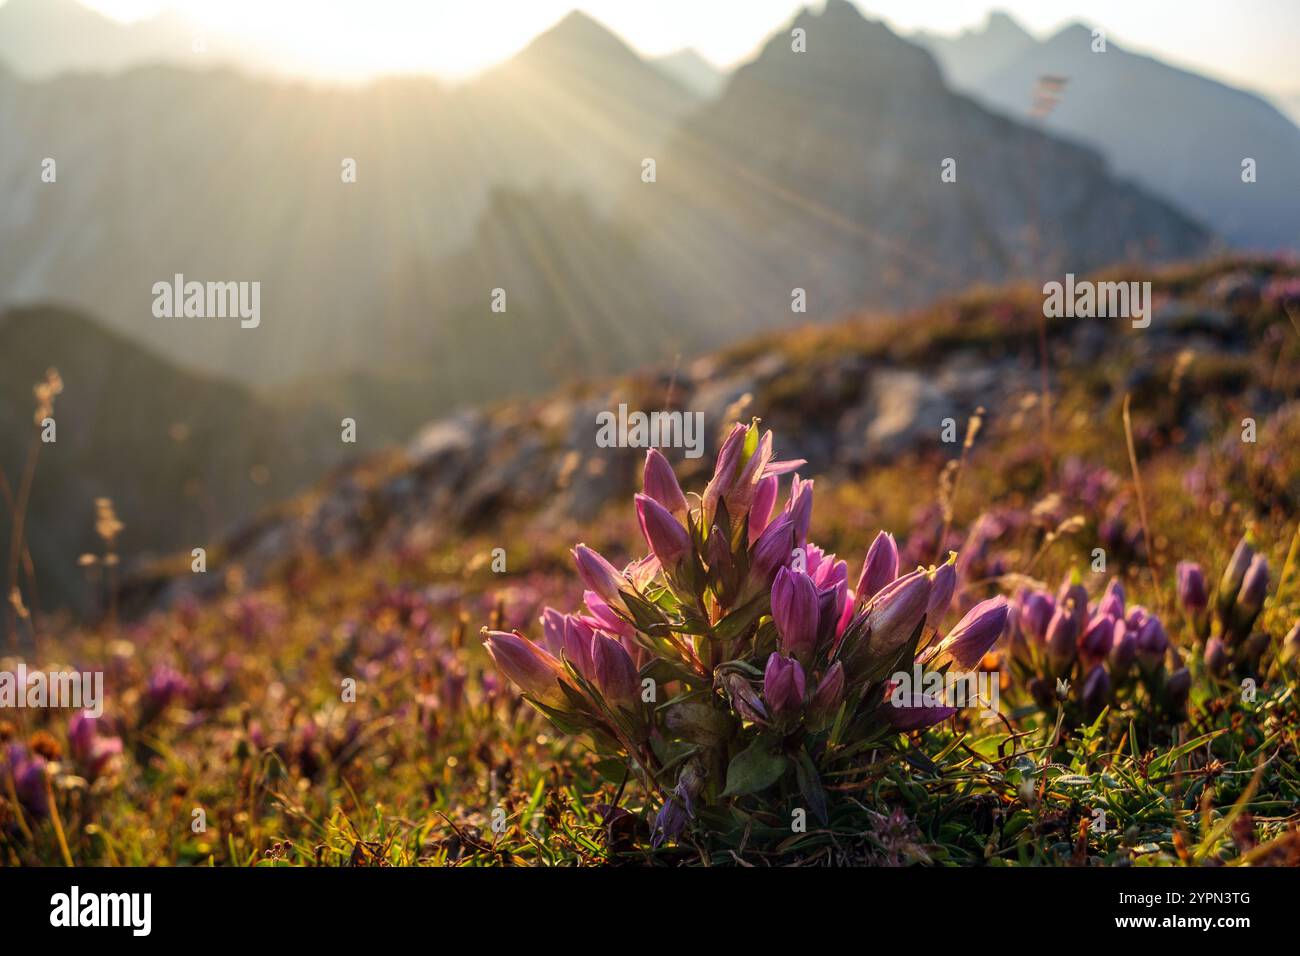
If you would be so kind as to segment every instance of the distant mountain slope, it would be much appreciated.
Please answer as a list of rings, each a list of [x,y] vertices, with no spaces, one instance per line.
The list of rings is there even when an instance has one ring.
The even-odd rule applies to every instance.
[[[275,395],[277,403],[336,421],[340,412],[367,420],[366,435],[400,439],[418,418],[586,374],[691,356],[761,330],[833,317],[845,309],[917,306],[981,280],[1088,270],[1126,256],[1143,260],[1195,254],[1210,240],[1203,227],[1109,174],[1100,156],[991,113],[947,88],[932,55],[863,17],[845,0],[831,0],[824,13],[804,12],[791,24],[807,30],[810,53],[794,53],[786,28],[705,104],[584,14],[569,15],[507,63],[461,89],[412,78],[341,90],[158,67],[104,80],[73,76],[34,86],[0,76],[0,123],[16,135],[0,156],[0,183],[15,200],[0,208],[0,240],[17,253],[0,259],[0,298],[36,301],[58,294],[185,366],[216,370]],[[150,310],[152,284],[180,272],[188,279],[261,281],[263,322],[253,330],[228,321],[155,319]],[[44,156],[58,158],[58,183],[39,181]],[[356,157],[358,182],[340,182],[341,158]],[[508,313],[490,311],[494,288],[507,291]],[[941,182],[941,162],[957,159],[957,183]],[[806,290],[807,314],[790,311],[794,288]],[[656,182],[641,181],[643,159],[656,160]]]
[[[387,306],[394,315],[417,313],[425,302],[441,302],[444,321],[418,329],[403,345],[409,356],[417,356],[427,379],[449,399],[464,404],[550,387],[558,380],[590,371],[622,370],[659,359],[671,348],[696,342],[690,316],[665,310],[655,299],[655,278],[640,255],[638,242],[616,222],[599,215],[580,194],[542,189],[530,192],[497,190],[470,243],[464,250],[391,283],[402,295]],[[505,295],[505,312],[492,310],[492,292],[499,287]]]
[[[288,408],[330,409],[331,420],[348,413],[368,420],[367,436],[401,443],[431,416],[505,397],[548,390],[561,381],[625,370],[699,348],[698,324],[690,312],[669,307],[659,293],[658,280],[641,256],[639,240],[577,192],[540,187],[531,190],[495,189],[470,241],[458,252],[444,257],[407,259],[397,264],[385,282],[385,293],[370,312],[372,325],[407,328],[406,335],[388,342],[374,372],[299,381],[275,390],[277,402]],[[494,310],[494,291],[501,289],[503,311]],[[420,318],[435,313],[437,321]]]
[[[267,59],[248,36],[234,42],[201,29],[180,14],[170,11],[129,23],[117,22],[73,0],[8,0],[0,8],[0,61],[24,78],[35,80],[48,79],[66,72],[110,73],[149,63],[206,64],[235,64],[264,69]]]
[[[726,74],[704,58],[694,49],[686,48],[681,50],[655,58],[652,63],[668,75],[705,98],[711,98],[720,91],[725,82]]]
[[[453,98],[465,147],[476,147],[474,131],[482,127],[485,157],[472,159],[486,162],[482,175],[490,186],[547,185],[580,188],[597,207],[607,207],[616,195],[639,175],[641,158],[652,153],[672,134],[679,120],[693,110],[701,98],[688,87],[645,61],[619,37],[584,13],[573,11],[516,55],[455,92]]]
[[[931,45],[956,85],[1012,116],[1024,116],[1030,107],[1033,85],[1046,73],[1069,78],[1063,97],[1046,122],[1047,128],[1100,149],[1120,175],[1132,178],[1147,189],[1189,211],[1236,245],[1261,248],[1300,248],[1300,128],[1262,97],[1129,51],[1110,39],[1105,53],[1093,53],[1091,29],[1076,23],[1043,42],[1032,42],[994,70],[972,73],[967,64],[1011,27],[991,23],[985,30]],[[1257,162],[1257,183],[1242,183],[1242,161],[1249,157]]]
[[[348,402],[389,423],[419,424],[410,413],[448,410],[510,395],[537,392],[592,370],[607,373],[691,357],[759,330],[832,317],[863,304],[882,308],[924,304],[975,281],[1089,269],[1128,256],[1144,260],[1186,254],[1204,246],[1207,234],[1166,205],[1109,176],[1096,154],[1027,129],[948,91],[931,56],[842,4],[823,15],[801,14],[812,52],[795,55],[783,30],[755,62],[738,70],[719,98],[700,107],[656,159],[656,180],[628,185],[623,206],[610,215],[573,193],[545,189],[497,191],[468,245],[451,256],[404,260],[388,283],[378,328],[394,327],[438,303],[438,321],[410,324],[384,366],[408,371],[382,388],[347,390]],[[940,182],[940,163],[948,155],[958,159],[958,183]],[[806,290],[808,313],[791,312],[791,289]],[[489,309],[494,288],[507,292],[507,314]],[[332,389],[322,382],[303,392],[326,404]],[[1033,223],[1042,222],[1042,240],[1032,238]]]
[[[989,14],[983,26],[978,29],[969,29],[954,37],[921,30],[909,38],[928,49],[936,56],[950,85],[962,90],[970,89],[991,74],[1001,69],[1014,59],[1036,45],[1036,39],[1005,12],[995,11]]]
[[[95,498],[110,497],[125,528],[118,545],[126,556],[210,547],[220,533],[318,476],[345,451],[337,424],[313,436],[235,384],[184,372],[79,313],[53,306],[0,312],[0,463],[12,489],[16,490],[33,435],[33,387],[52,366],[63,378],[64,392],[55,401],[56,442],[41,445],[27,531],[43,607],[72,602],[84,607],[88,594],[76,562],[80,554],[101,549],[93,531]],[[9,509],[0,507],[0,535],[7,556],[11,532]]]
[[[419,325],[439,321],[438,302],[383,328],[366,312],[384,297],[384,282],[403,262],[452,254],[470,238],[493,186],[580,188],[597,208],[608,206],[698,99],[589,18],[574,13],[511,60],[464,87],[449,90],[428,79],[396,79],[339,89],[166,67],[141,68],[113,77],[68,76],[35,85],[0,75],[0,186],[7,200],[0,210],[0,302],[70,301],[182,363],[261,385],[350,369],[373,370],[375,355],[393,351]],[[258,329],[240,330],[219,322],[165,322],[151,316],[151,285],[178,273],[190,279],[261,281],[263,321]],[[57,183],[41,182],[42,160],[57,161]],[[357,160],[356,183],[342,182],[344,158]]]
[[[1207,247],[1209,232],[1173,207],[1110,175],[1099,155],[1016,123],[948,90],[932,55],[861,15],[847,0],[831,0],[821,14],[806,10],[770,40],[755,60],[734,72],[721,96],[692,113],[658,161],[658,182],[629,189],[628,214],[646,240],[645,255],[717,337],[737,328],[791,323],[791,289],[806,289],[809,316],[825,318],[857,305],[915,305],[979,280],[1086,270],[1129,256],[1155,259],[1187,256]],[[941,165],[947,157],[957,160],[957,182],[941,182]],[[806,31],[807,53],[792,50],[791,28]]]
[[[1273,95],[1272,99],[1277,106],[1293,123],[1300,124],[1300,92],[1284,92]]]

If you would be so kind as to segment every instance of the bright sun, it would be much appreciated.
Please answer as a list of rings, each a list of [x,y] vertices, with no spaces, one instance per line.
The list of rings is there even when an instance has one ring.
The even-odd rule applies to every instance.
[[[413,3],[408,0],[370,0],[366,4],[322,3],[317,0],[181,0],[169,3],[152,0],[85,0],[85,5],[120,20],[140,20],[168,9],[209,29],[215,35],[236,35],[254,46],[272,48],[305,72],[357,77],[382,73],[432,70],[445,75],[467,75],[509,57],[563,15],[569,5],[525,0],[485,3],[478,0],[435,0]]]

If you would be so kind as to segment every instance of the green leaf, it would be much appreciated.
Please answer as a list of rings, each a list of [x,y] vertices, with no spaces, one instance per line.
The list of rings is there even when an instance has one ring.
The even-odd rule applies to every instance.
[[[630,772],[626,761],[618,758],[607,758],[595,762],[594,769],[605,779],[616,784],[621,784],[627,777]]]
[[[663,764],[656,775],[658,779],[668,781],[670,785],[676,778],[675,770],[688,759],[704,750],[697,745],[680,742],[669,742],[655,749],[657,753],[662,753],[661,760]]]
[[[1153,775],[1168,772],[1180,758],[1206,744],[1227,732],[1227,728],[1222,728],[1205,734],[1177,746],[1152,760],[1148,772]]]
[[[907,641],[901,646],[893,657],[880,660],[863,675],[858,677],[858,681],[863,684],[873,683],[899,670],[904,661],[913,661],[916,655],[916,650],[925,627],[925,622],[923,618]]]
[[[1087,776],[1076,774],[1064,774],[1057,777],[1053,782],[1054,785],[1071,787],[1078,786],[1089,786],[1092,782],[1091,778]]]
[[[572,735],[579,735],[590,729],[591,723],[583,714],[572,714],[550,707],[532,698],[525,695],[524,699],[544,714],[561,732]]]
[[[691,687],[709,686],[709,682],[697,673],[673,661],[661,658],[652,660],[641,668],[639,675],[641,679],[650,678],[660,685],[666,685],[673,682],[680,682]]]
[[[761,791],[774,784],[783,776],[789,765],[789,759],[778,749],[777,742],[769,738],[758,737],[743,751],[732,758],[727,769],[726,786],[722,797],[750,794]]]
[[[726,616],[715,625],[712,632],[714,637],[721,640],[732,640],[738,637],[764,613],[768,610],[767,604],[769,597],[768,592],[763,592]]]
[[[659,607],[627,589],[621,592],[621,596],[631,615],[633,622],[638,629],[649,632],[654,626],[664,623],[664,617]]]
[[[815,818],[825,826],[828,822],[827,797],[818,772],[807,750],[801,748],[795,760],[796,777],[801,794]]]
[[[696,612],[688,608],[683,608],[679,619],[668,623],[655,633],[669,634],[674,632],[702,636],[708,634],[710,630],[710,624],[706,619]]]

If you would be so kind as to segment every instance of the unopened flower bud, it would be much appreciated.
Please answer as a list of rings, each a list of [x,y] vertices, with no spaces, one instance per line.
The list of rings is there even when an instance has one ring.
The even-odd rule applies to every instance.
[[[1230,662],[1226,646],[1218,636],[1209,638],[1205,648],[1204,660],[1207,670],[1216,677],[1222,677],[1226,674]]]
[[[635,633],[635,628],[617,614],[609,604],[594,591],[586,590],[583,596],[584,602],[591,616],[601,629],[611,634],[630,639]]]
[[[881,531],[868,550],[855,591],[860,601],[868,600],[898,577],[899,555],[896,542],[892,534]]]
[[[1136,634],[1122,621],[1117,623],[1109,659],[1110,668],[1113,676],[1118,679],[1123,679],[1128,673],[1134,662],[1136,655]]]
[[[688,504],[670,464],[658,449],[650,447],[647,451],[643,473],[643,493],[657,502],[668,511],[684,521],[688,510]]]
[[[806,689],[805,673],[797,661],[774,652],[768,658],[764,676],[764,696],[768,711],[777,722],[797,720],[801,710]]]
[[[594,635],[591,645],[591,658],[594,684],[609,704],[631,710],[637,707],[639,700],[639,684],[637,670],[630,656],[620,641],[598,632]]]
[[[815,730],[823,729],[831,724],[839,709],[844,696],[845,684],[844,668],[837,660],[822,677],[809,704],[807,717],[810,727]]]
[[[644,494],[637,494],[635,498],[637,512],[642,532],[651,552],[659,561],[664,570],[673,573],[692,547],[690,535],[673,514],[656,500]]]
[[[750,554],[750,579],[755,585],[765,587],[769,586],[778,569],[789,562],[794,548],[794,531],[791,515],[787,512],[783,512],[775,517],[755,543]]]
[[[748,516],[748,540],[751,545],[756,541],[769,524],[779,489],[779,481],[776,475],[770,475],[759,482]]]
[[[1220,616],[1226,619],[1232,609],[1246,573],[1255,555],[1255,550],[1248,534],[1240,539],[1220,579],[1217,602],[1217,606]]]
[[[1141,625],[1136,638],[1136,651],[1139,662],[1147,670],[1158,668],[1163,662],[1169,643],[1167,635],[1159,619],[1149,615]]]
[[[1104,665],[1096,664],[1085,678],[1081,697],[1084,710],[1089,719],[1094,719],[1110,701],[1111,689],[1110,677]]]
[[[563,651],[563,640],[566,615],[552,607],[545,607],[540,619],[543,633],[543,642],[548,652],[555,656],[559,656]]]
[[[1204,611],[1208,604],[1208,590],[1203,570],[1198,563],[1184,561],[1178,563],[1176,570],[1177,589],[1179,600],[1184,610],[1190,615],[1195,616]]]
[[[1055,612],[1055,601],[1048,595],[1041,592],[1034,592],[1025,596],[1021,603],[1019,617],[1020,626],[1023,632],[1031,641],[1039,643],[1045,641],[1048,628]]]
[[[1107,658],[1113,644],[1116,627],[1124,627],[1123,622],[1108,616],[1098,616],[1091,621],[1079,641],[1079,650],[1084,659],[1090,663],[1099,663]]]
[[[1119,578],[1111,578],[1101,600],[1098,604],[1097,613],[1119,619],[1123,618],[1125,614],[1125,593],[1123,585]]]
[[[708,484],[702,497],[705,523],[711,524],[722,496],[729,490],[737,472],[748,430],[746,426],[738,423],[734,426],[721,446],[716,461],[714,475]]]
[[[485,631],[484,645],[501,672],[525,694],[548,706],[558,708],[566,706],[567,700],[559,685],[565,674],[563,666],[557,659],[516,632]]]
[[[579,544],[572,551],[579,575],[586,586],[611,605],[622,606],[621,588],[627,585],[627,579],[601,555],[584,544]]]
[[[803,481],[796,475],[792,481],[791,496],[786,508],[791,518],[794,535],[795,547],[806,547],[812,514],[814,482],[811,480]]]
[[[722,673],[718,682],[725,692],[735,712],[744,719],[754,723],[765,723],[768,717],[766,709],[750,682],[741,674],[734,671],[727,671]]]
[[[1008,603],[1005,597],[999,596],[976,604],[946,636],[938,648],[938,661],[951,660],[957,669],[965,671],[975,670],[987,652],[991,649],[1003,632],[1008,611]]]
[[[1056,603],[1058,608],[1067,608],[1074,620],[1074,627],[1076,635],[1082,633],[1086,626],[1088,618],[1088,595],[1086,590],[1079,581],[1076,572],[1064,581],[1058,593]]]
[[[865,616],[865,633],[856,646],[847,649],[844,659],[849,678],[853,681],[881,666],[891,666],[904,646],[922,623],[928,602],[931,584],[925,572],[918,570],[898,579],[877,593],[870,601]]]
[[[777,573],[771,592],[771,611],[780,639],[780,646],[786,654],[807,662],[810,658],[817,644],[819,613],[819,597],[813,581],[806,573],[782,567]]]
[[[773,456],[772,447],[772,434],[769,429],[760,437],[756,448],[742,467],[730,487],[724,491],[724,498],[729,514],[736,520],[747,517],[759,485]]]
[[[1047,630],[1045,641],[1048,660],[1053,673],[1059,675],[1064,674],[1073,662],[1077,652],[1076,644],[1078,632],[1076,620],[1072,608],[1058,605]]]
[[[1258,615],[1266,598],[1269,584],[1269,565],[1264,555],[1258,553],[1252,560],[1244,577],[1236,598],[1234,609],[1234,619],[1238,622],[1250,621],[1244,625],[1243,630],[1248,630],[1250,625]]]
[[[930,596],[925,617],[929,625],[937,629],[948,610],[957,585],[957,576],[955,560],[951,559],[936,569],[932,579]]]
[[[564,659],[586,680],[591,681],[595,679],[591,653],[592,642],[595,632],[593,628],[575,615],[567,615],[564,620],[562,642]]]
[[[889,695],[883,706],[883,712],[889,724],[894,730],[906,733],[926,729],[948,719],[956,713],[957,707],[929,700],[924,693],[917,692],[904,696],[901,702],[896,700],[897,696],[891,687]]]

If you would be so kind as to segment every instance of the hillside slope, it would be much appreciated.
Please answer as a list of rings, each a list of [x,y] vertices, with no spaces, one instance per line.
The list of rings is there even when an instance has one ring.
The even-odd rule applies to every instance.
[[[673,410],[702,414],[710,449],[730,422],[756,415],[782,436],[782,454],[808,459],[805,475],[852,477],[890,489],[870,502],[876,518],[904,528],[933,498],[944,464],[959,455],[966,418],[983,409],[979,460],[984,486],[1014,502],[1032,498],[1047,483],[1040,467],[1046,447],[1098,461],[1113,469],[1109,494],[1127,468],[1119,409],[1126,393],[1135,397],[1140,455],[1174,454],[1177,475],[1192,475],[1198,454],[1239,462],[1258,508],[1289,514],[1300,506],[1300,476],[1287,474],[1277,445],[1300,435],[1300,343],[1300,270],[1292,263],[1269,260],[1220,260],[1157,273],[1114,273],[1100,278],[1153,279],[1156,314],[1146,331],[1113,319],[1058,319],[1049,327],[1053,425],[1043,434],[1037,342],[1042,293],[1031,286],[978,290],[919,313],[875,315],[760,338],[683,366],[617,379],[599,378],[537,400],[513,400],[431,423],[409,444],[345,468],[304,495],[266,512],[227,541],[220,560],[252,582],[320,560],[390,559],[420,555],[457,567],[502,543],[531,552],[560,528],[569,536],[607,527],[598,519],[635,489],[644,450],[597,446],[597,416],[603,412]],[[137,608],[222,588],[219,575],[199,579],[161,566],[132,580],[128,600]],[[684,482],[703,483],[710,456],[693,460],[674,448],[668,452]],[[1258,457],[1246,459],[1238,433],[1244,415],[1256,418],[1264,432]],[[841,519],[861,538],[866,512],[851,506]],[[1092,478],[1064,476],[1063,483],[1081,488]],[[948,418],[957,426],[953,442],[942,440]],[[1129,497],[1127,526],[1137,526]]]
[[[95,603],[76,563],[80,554],[104,550],[94,528],[96,498],[108,497],[125,527],[116,544],[127,562],[149,555],[209,546],[218,534],[318,477],[343,451],[336,424],[326,436],[306,434],[239,385],[185,372],[77,312],[53,306],[0,313],[0,465],[15,495],[33,442],[33,386],[53,367],[61,376],[65,390],[54,400],[55,442],[40,445],[26,531],[40,593],[26,600],[47,609],[67,604],[87,610]],[[11,534],[9,507],[0,509],[0,535],[7,552]]]
[[[1102,152],[1118,174],[1133,179],[1145,189],[1184,208],[1238,246],[1257,249],[1300,248],[1300,127],[1260,96],[1127,50],[1109,38],[1104,53],[1093,52],[1092,29],[1074,23],[1044,41],[1017,42],[991,69],[973,70],[967,65],[1014,28],[991,20],[984,30],[930,45],[956,87],[1017,118],[1027,114],[1038,78],[1049,74],[1069,79],[1062,97],[1046,121],[1046,129],[1088,144]],[[1247,157],[1256,161],[1256,182],[1242,182],[1242,163]]]

